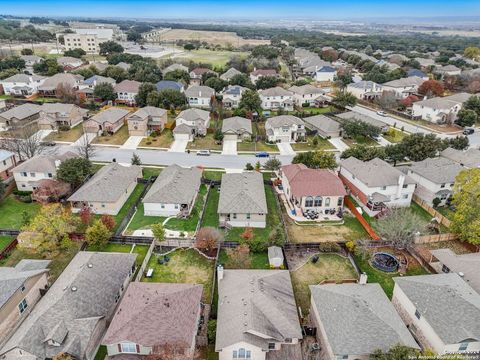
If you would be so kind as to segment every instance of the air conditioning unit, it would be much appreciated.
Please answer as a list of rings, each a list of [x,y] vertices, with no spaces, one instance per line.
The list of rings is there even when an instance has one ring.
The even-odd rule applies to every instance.
[[[320,344],[318,343],[313,343],[311,346],[311,350],[313,351],[317,351],[321,350]]]

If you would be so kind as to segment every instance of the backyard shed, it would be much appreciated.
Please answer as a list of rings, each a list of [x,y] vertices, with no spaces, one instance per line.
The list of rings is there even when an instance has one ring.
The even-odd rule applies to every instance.
[[[284,262],[284,258],[283,253],[281,248],[277,246],[270,246],[272,247],[268,247],[268,255],[269,263],[270,267],[277,268],[279,268],[283,266]]]

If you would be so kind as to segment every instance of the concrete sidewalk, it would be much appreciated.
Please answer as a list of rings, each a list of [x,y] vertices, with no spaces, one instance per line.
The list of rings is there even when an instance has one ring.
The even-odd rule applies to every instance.
[[[345,151],[345,150],[349,149],[349,146],[339,138],[330,138],[332,139],[328,139],[328,140],[335,148],[341,152]]]

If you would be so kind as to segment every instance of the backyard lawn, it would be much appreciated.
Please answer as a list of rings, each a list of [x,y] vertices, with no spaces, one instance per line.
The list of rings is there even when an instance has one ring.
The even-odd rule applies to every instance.
[[[105,345],[101,345],[98,350],[95,356],[94,360],[104,360],[106,358],[107,354],[107,349]]]
[[[160,136],[152,137],[151,136],[143,138],[140,143],[138,147],[151,147],[166,148],[170,148],[171,144],[173,143],[174,139],[172,131],[168,129],[164,129]]]
[[[45,139],[47,141],[55,141],[70,142],[74,142],[80,138],[83,134],[83,127],[81,123],[73,128],[67,131],[63,131],[53,132],[48,135]]]
[[[343,141],[349,146],[359,145],[372,146],[376,146],[380,145],[377,142],[370,138],[362,136],[358,136],[354,138],[342,138],[342,142]]]
[[[144,179],[148,179],[152,176],[158,176],[162,170],[161,168],[148,168],[144,167],[143,170],[143,177]]]
[[[193,142],[188,142],[187,149],[194,150],[222,150],[222,146],[221,141],[218,145],[216,140],[214,139],[213,134],[208,134],[205,136],[200,136],[195,138]]]
[[[270,269],[268,257],[268,253],[266,252],[260,253],[256,253],[250,252],[250,267],[247,269]],[[225,249],[222,249],[219,254],[218,263],[223,265],[225,269],[233,269],[237,268],[230,263],[230,259]]]
[[[203,301],[210,304],[214,269],[214,261],[206,258],[193,249],[184,249],[180,248],[168,254],[169,260],[167,264],[158,265],[157,256],[153,254],[146,269],[153,268],[153,276],[150,278],[143,277],[141,281],[148,282],[181,283],[198,284],[203,285]]]
[[[203,219],[202,227],[213,227],[218,228],[219,224],[219,217],[217,212],[220,193],[218,186],[210,189],[206,205],[205,206],[205,211]]]
[[[117,132],[112,135],[98,136],[93,139],[92,143],[95,144],[101,144],[118,145],[122,145],[126,142],[129,137],[128,127],[127,125],[123,125]]]
[[[402,141],[408,134],[399,130],[398,130],[391,127],[389,129],[383,136],[386,140],[392,143],[397,143]]]
[[[12,194],[0,202],[0,229],[20,229],[23,224],[23,213],[25,212],[31,217],[37,213],[41,206],[40,204],[34,202],[30,203],[24,203],[17,200],[13,194]]]
[[[0,253],[4,249],[12,242],[13,238],[9,236],[0,236]]]
[[[313,142],[314,136],[307,136],[306,142],[301,142],[295,143],[291,145],[294,151],[307,151],[322,150],[326,150],[335,149],[335,147],[326,139],[319,137],[321,136],[316,136],[318,142],[316,146],[313,145]]]
[[[301,108],[301,110],[300,111],[305,113],[308,114],[314,115],[327,113],[336,111],[335,110],[335,108],[330,106],[326,106],[328,107],[321,107],[319,108],[315,107],[311,107]]]
[[[216,181],[220,181],[222,177],[223,174],[225,174],[225,171],[210,171],[206,170],[208,171],[203,171],[202,176],[206,179]]]
[[[174,59],[182,59],[189,60],[193,61],[197,63],[207,63],[212,64],[213,67],[224,67],[231,58],[235,56],[245,57],[249,54],[245,52],[234,52],[226,50],[218,51],[214,51],[207,49],[199,49],[197,50],[185,51],[182,53],[171,58]]]
[[[292,283],[297,305],[301,307],[303,316],[307,316],[310,308],[310,294],[309,285],[316,285],[326,280],[334,280],[338,282],[343,280],[356,279],[357,277],[356,271],[348,259],[336,254],[318,254],[319,259],[315,264],[309,261],[294,271],[291,271],[291,275]]]
[[[88,251],[108,252],[131,253],[133,244],[125,244],[109,243],[104,246],[99,248],[97,247],[88,247]],[[148,251],[149,246],[145,245],[136,245],[133,250],[133,254],[134,253],[138,254],[135,262],[139,265],[142,263]]]

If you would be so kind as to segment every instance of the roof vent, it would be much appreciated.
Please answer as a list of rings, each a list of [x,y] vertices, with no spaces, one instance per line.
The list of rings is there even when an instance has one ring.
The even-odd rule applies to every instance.
[[[460,277],[464,277],[464,273],[463,272],[459,272],[458,274]]]
[[[71,290],[72,292],[76,292],[77,291],[77,287],[73,286],[72,285]]]
[[[93,264],[90,263],[86,266],[89,268],[93,268]]]

